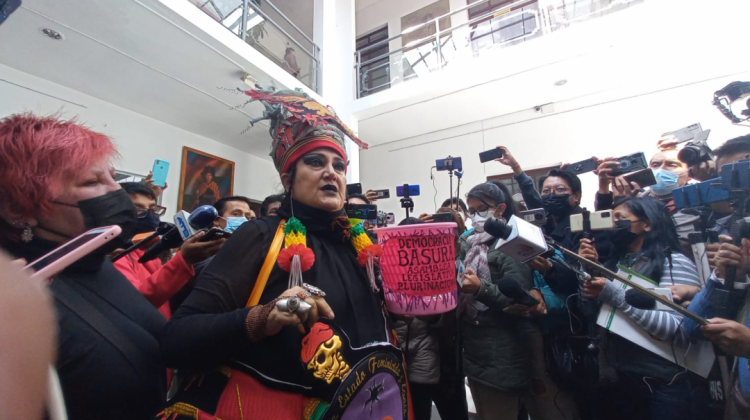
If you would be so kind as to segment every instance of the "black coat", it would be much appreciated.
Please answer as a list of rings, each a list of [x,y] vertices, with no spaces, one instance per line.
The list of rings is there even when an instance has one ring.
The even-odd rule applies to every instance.
[[[64,271],[54,279],[50,286],[59,322],[57,368],[70,420],[93,419],[147,419],[155,415],[165,400],[166,382],[166,369],[163,365],[159,349],[160,336],[166,321],[154,306],[103,256],[87,256]],[[54,248],[55,244],[36,239],[31,243],[9,249],[14,255],[32,260]],[[124,339],[126,349],[109,340],[113,334]]]
[[[195,288],[167,325],[163,344],[163,351],[168,366],[189,371],[212,368],[235,361],[266,386],[291,392],[309,393],[305,369],[299,362],[302,336],[295,327],[285,327],[277,334],[252,343],[247,337],[246,316],[250,309],[245,307],[281,219],[281,216],[271,216],[244,223],[232,236],[199,277]],[[295,216],[307,227],[307,246],[315,253],[315,264],[302,275],[305,282],[319,287],[327,293],[325,299],[335,313],[335,321],[347,335],[353,347],[361,347],[373,342],[384,342],[388,340],[385,320],[378,297],[370,289],[365,269],[358,264],[356,252],[349,240],[343,238],[341,230],[332,228],[332,214],[294,203]],[[260,299],[261,305],[271,301],[287,290],[289,275],[275,263]],[[287,216],[288,207],[281,207],[279,215]]]

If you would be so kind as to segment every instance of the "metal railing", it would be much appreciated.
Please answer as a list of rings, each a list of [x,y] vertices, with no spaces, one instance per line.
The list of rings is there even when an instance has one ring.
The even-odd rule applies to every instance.
[[[355,52],[354,61],[357,94],[358,98],[387,89],[396,84],[417,78],[421,75],[440,70],[454,62],[472,58],[488,50],[515,44],[560,30],[576,23],[617,11],[644,0],[578,0],[574,2],[559,0],[519,0],[470,18],[466,16],[470,9],[486,4],[491,0],[480,0],[405,30],[389,38],[367,46]],[[402,45],[405,36],[419,31],[426,32],[426,35]],[[396,48],[375,57],[369,57],[368,52],[386,46]],[[446,28],[441,28],[441,21],[457,16],[459,22]],[[383,83],[373,84],[373,80],[382,78],[386,77]]]
[[[262,7],[254,0],[188,0],[193,4],[264,55],[283,69],[297,78],[314,91],[319,92],[320,49],[308,35],[283,13],[269,0],[262,0]],[[289,30],[280,25],[269,16],[270,10],[278,15],[297,36],[292,36]]]

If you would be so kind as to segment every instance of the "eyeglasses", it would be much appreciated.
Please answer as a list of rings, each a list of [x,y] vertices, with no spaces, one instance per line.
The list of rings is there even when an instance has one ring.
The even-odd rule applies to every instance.
[[[553,193],[557,195],[562,195],[568,193],[570,193],[570,189],[566,187],[562,186],[558,186],[553,189],[549,188],[544,188],[541,192],[542,195],[548,195]]]
[[[166,212],[167,208],[162,206],[157,206],[150,208],[148,208],[136,207],[137,217],[139,218],[146,217],[147,213],[150,212],[158,216],[163,216]]]
[[[494,207],[490,207],[484,210],[477,210],[469,209],[468,213],[470,217],[474,217],[475,215],[479,215],[479,216],[484,218],[489,216],[490,215],[494,212],[496,208]]]

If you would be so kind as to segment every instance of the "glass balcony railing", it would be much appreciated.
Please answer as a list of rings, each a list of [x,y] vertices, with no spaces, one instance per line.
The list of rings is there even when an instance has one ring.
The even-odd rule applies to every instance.
[[[287,72],[293,75],[311,89],[319,93],[318,89],[320,48],[293,22],[268,0],[199,0],[188,0],[192,3]]]
[[[626,8],[646,0],[578,0],[574,2],[562,0],[474,0],[464,7],[405,30],[401,34],[366,45],[355,52],[354,59],[358,98],[366,96],[444,68],[458,62],[464,62],[474,57],[552,33],[578,23]],[[387,51],[400,42],[401,47]]]

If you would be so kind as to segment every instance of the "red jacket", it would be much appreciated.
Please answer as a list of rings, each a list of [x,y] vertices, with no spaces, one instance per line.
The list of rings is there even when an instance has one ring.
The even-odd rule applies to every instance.
[[[193,267],[187,264],[179,252],[169,261],[164,266],[158,258],[142,264],[137,261],[144,254],[144,250],[136,250],[115,262],[115,267],[165,316],[169,320],[171,315],[169,299],[185,285],[195,274]]]

